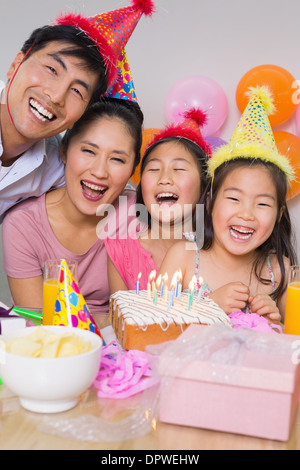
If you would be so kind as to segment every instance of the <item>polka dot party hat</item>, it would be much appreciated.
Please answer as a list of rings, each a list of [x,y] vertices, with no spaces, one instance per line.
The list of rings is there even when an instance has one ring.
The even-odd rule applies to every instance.
[[[121,99],[125,99],[129,101],[137,101],[136,93],[132,75],[127,56],[126,50],[124,49],[118,58],[117,73],[117,77],[115,82],[110,88],[104,96]]]
[[[94,320],[83,296],[65,260],[62,260],[61,265],[58,287],[58,291],[55,304],[53,321],[53,325],[60,326],[66,326],[88,330],[99,335],[102,338],[99,330]]]
[[[117,79],[120,85],[120,72],[126,72],[127,75],[123,83],[133,88],[132,80],[125,51],[125,47],[142,15],[151,16],[154,11],[155,6],[152,0],[132,0],[131,6],[126,7],[89,17],[85,17],[80,14],[71,14],[61,15],[56,19],[56,24],[73,26],[79,29],[89,36],[93,41],[101,54],[107,68],[108,88],[112,87]],[[128,91],[128,86],[124,88]]]
[[[287,157],[279,154],[269,120],[268,115],[274,113],[275,109],[272,97],[267,87],[257,87],[255,88],[250,88],[248,93],[249,101],[247,106],[242,115],[237,127],[228,143],[220,147],[214,152],[209,162],[208,167],[210,176],[213,177],[216,169],[224,163],[238,158],[253,159],[258,159],[277,165],[283,172],[289,182],[293,180],[294,174],[293,169]]]

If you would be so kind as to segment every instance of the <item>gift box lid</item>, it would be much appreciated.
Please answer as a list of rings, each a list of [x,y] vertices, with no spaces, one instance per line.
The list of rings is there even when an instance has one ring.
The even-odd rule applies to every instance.
[[[295,389],[296,383],[300,378],[299,356],[300,352],[300,336],[283,335],[276,333],[263,333],[251,330],[239,330],[229,329],[222,326],[209,326],[191,325],[177,340],[168,344],[160,354],[158,372],[164,379],[174,377],[188,380],[221,383],[243,387],[276,391],[286,393],[292,393]]]

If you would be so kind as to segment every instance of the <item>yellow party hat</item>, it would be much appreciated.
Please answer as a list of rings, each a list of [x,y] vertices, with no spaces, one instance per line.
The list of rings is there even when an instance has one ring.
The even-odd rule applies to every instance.
[[[224,163],[240,158],[247,159],[259,159],[263,161],[272,163],[280,168],[284,173],[289,182],[293,180],[294,176],[294,172],[288,158],[278,152],[268,115],[273,114],[275,108],[272,97],[267,87],[263,87],[250,88],[248,93],[249,101],[247,106],[242,115],[237,127],[228,143],[216,149],[208,163],[208,170],[211,177],[213,177],[216,169]]]
[[[58,292],[55,304],[55,308],[53,320],[53,325],[66,326],[88,330],[97,334],[102,337],[92,316],[89,310],[85,300],[70,270],[67,265],[66,261],[62,259],[59,281]]]

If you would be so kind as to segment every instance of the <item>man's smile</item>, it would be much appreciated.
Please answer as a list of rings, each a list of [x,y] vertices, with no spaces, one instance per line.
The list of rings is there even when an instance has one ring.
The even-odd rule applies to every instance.
[[[44,108],[39,102],[32,98],[29,101],[29,105],[32,112],[35,116],[43,122],[48,122],[52,121],[56,119],[56,116],[51,112]]]

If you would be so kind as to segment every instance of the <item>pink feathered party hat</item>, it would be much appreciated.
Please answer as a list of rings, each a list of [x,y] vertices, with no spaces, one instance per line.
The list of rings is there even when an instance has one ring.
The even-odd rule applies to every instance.
[[[154,3],[150,0],[132,0],[132,6],[126,7],[89,17],[85,17],[80,14],[75,14],[71,13],[59,16],[56,21],[56,24],[73,26],[84,32],[96,45],[105,63],[107,69],[108,89],[115,83],[118,78],[118,72],[123,68],[124,61],[125,47],[135,28],[142,15],[151,16],[154,11]]]
[[[206,154],[210,156],[212,152],[210,145],[206,142],[202,135],[200,128],[204,125],[207,119],[205,113],[198,109],[194,108],[184,113],[183,116],[184,119],[181,123],[168,126],[161,130],[160,132],[156,133],[153,139],[149,144],[147,148],[148,149],[153,145],[158,142],[166,139],[172,137],[184,138],[193,142],[203,149]]]

